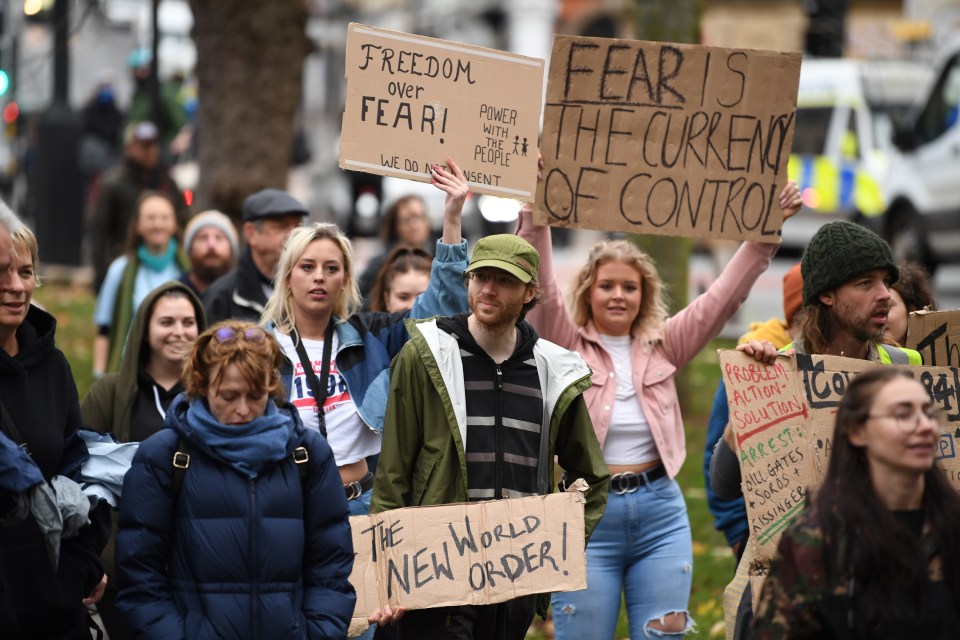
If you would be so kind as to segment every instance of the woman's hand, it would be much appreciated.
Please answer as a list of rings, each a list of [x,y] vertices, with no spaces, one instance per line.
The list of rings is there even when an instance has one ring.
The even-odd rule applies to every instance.
[[[93,589],[86,599],[82,599],[82,604],[85,606],[93,605],[100,601],[104,594],[108,579],[107,575],[104,573],[100,581]]]
[[[784,222],[799,212],[803,205],[801,194],[797,183],[793,181],[788,181],[781,193],[780,200],[780,206],[783,211],[783,218]]]
[[[462,209],[469,192],[468,183],[461,170],[452,159],[448,157],[446,161],[449,171],[435,163],[431,170],[432,184],[446,193],[444,213],[443,243],[448,244],[459,244],[461,240],[461,221]]]
[[[776,347],[769,341],[763,341],[751,340],[736,347],[735,349],[752,357],[757,361],[765,365],[770,365],[774,363],[778,355]]]
[[[405,612],[405,609],[401,607],[394,611],[392,609],[388,604],[382,610],[380,609],[376,610],[372,615],[368,617],[368,623],[372,625],[385,626],[389,624],[394,624],[402,618]]]

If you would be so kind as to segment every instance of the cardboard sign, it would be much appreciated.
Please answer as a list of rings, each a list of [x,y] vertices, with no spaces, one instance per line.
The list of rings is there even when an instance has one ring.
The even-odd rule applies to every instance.
[[[584,483],[581,479],[565,492],[526,498],[399,509],[369,516],[350,517],[355,555],[354,567],[350,579],[357,592],[357,602],[350,628],[352,637],[366,628],[368,616],[388,603],[394,608],[418,609],[467,604],[477,605],[503,602],[523,595],[586,589],[584,529]]]
[[[920,311],[911,313],[908,322],[906,346],[921,353],[924,363],[935,366],[960,367],[960,310],[948,311]]]
[[[783,530],[804,506],[808,488],[819,486],[827,470],[837,407],[850,382],[861,372],[880,365],[864,360],[827,356],[808,356],[779,357],[773,365],[766,366],[739,352],[720,350],[721,370],[726,386],[731,425],[735,433],[750,530],[750,544],[755,545],[756,559],[750,569],[751,577],[764,577]],[[906,367],[925,387],[936,405],[945,410],[948,419],[942,427],[937,460],[954,486],[960,491],[960,461],[957,457],[960,435],[960,369],[945,367]]]
[[[663,43],[555,35],[548,83],[541,148],[545,163],[544,178],[538,187],[537,223],[646,234],[778,241],[782,224],[779,195],[787,180],[786,169],[795,127],[795,113],[801,54]]]
[[[351,23],[348,29],[346,57],[347,94],[342,123],[339,167],[431,183],[431,166],[452,158],[463,171],[472,191],[527,201],[534,200],[538,152],[537,142],[542,105],[544,60]]]

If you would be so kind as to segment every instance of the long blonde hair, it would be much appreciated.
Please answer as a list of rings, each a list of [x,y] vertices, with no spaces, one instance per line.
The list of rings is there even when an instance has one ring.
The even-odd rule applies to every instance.
[[[272,322],[282,333],[293,335],[296,321],[289,282],[292,271],[311,243],[317,240],[328,239],[335,243],[343,254],[344,284],[339,296],[334,304],[333,315],[345,320],[360,309],[361,298],[356,280],[351,242],[334,223],[316,223],[312,225],[297,227],[291,232],[286,242],[277,266],[273,293],[267,302],[260,323],[264,325]]]
[[[641,281],[641,305],[631,327],[631,335],[635,337],[658,332],[669,314],[662,282],[651,258],[628,240],[606,240],[597,243],[591,247],[586,264],[580,269],[569,290],[570,303],[575,324],[582,327],[592,320],[592,314],[589,302],[590,289],[594,283],[600,266],[611,261],[622,261],[638,271]]]

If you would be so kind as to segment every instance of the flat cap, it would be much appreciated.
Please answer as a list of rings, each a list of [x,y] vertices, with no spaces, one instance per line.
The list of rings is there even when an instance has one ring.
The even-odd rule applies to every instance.
[[[243,222],[290,215],[296,215],[304,217],[310,214],[303,204],[286,192],[275,188],[266,188],[247,197],[243,204]]]

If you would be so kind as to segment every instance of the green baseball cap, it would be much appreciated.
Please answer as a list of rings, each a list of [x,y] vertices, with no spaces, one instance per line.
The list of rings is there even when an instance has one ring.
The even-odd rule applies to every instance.
[[[513,275],[525,284],[538,279],[538,271],[540,259],[539,254],[535,248],[525,240],[515,235],[509,234],[499,234],[482,238],[475,246],[469,265],[465,271],[470,272],[483,267],[491,267],[503,270]]]

